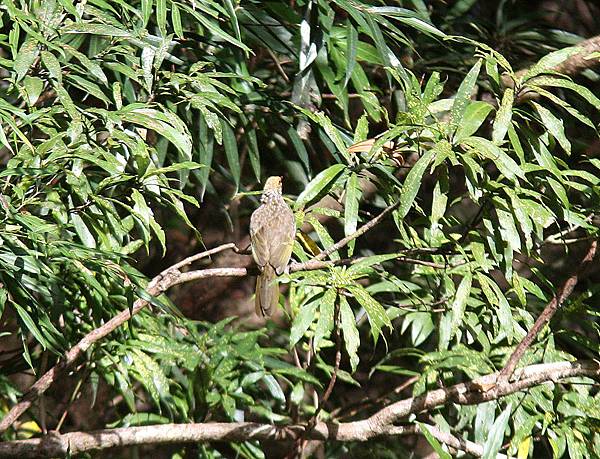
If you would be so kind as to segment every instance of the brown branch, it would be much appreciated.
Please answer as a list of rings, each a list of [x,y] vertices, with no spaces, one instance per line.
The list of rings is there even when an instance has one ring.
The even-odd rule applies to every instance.
[[[597,241],[593,241],[587,253],[578,267],[572,275],[564,282],[550,302],[546,305],[544,309],[537,319],[532,327],[510,356],[506,364],[499,374],[499,382],[506,382],[512,375],[518,363],[535,338],[546,324],[551,320],[561,305],[571,294],[579,279],[579,277],[583,271],[595,256],[597,245]]]
[[[381,213],[359,228],[353,233],[347,236],[317,255],[314,259],[317,260],[323,260],[332,253],[347,245],[351,241],[359,237],[374,227],[382,221],[385,216],[400,206],[400,201],[397,201],[384,209]]]
[[[265,440],[293,441],[304,436],[312,440],[364,441],[380,436],[415,434],[419,432],[417,426],[396,426],[392,424],[413,413],[429,410],[449,402],[464,404],[475,404],[496,399],[550,381],[555,382],[566,378],[582,376],[600,378],[600,363],[596,361],[575,361],[533,365],[517,370],[520,379],[514,383],[496,386],[494,390],[483,391],[481,387],[495,383],[499,373],[490,374],[469,382],[431,391],[420,396],[403,400],[389,405],[365,420],[342,423],[318,423],[310,430],[300,425],[280,426],[247,422],[235,423],[173,424],[100,430],[91,432],[74,432],[61,435],[53,433],[37,439],[0,442],[0,457],[18,457],[23,458],[64,456],[68,454],[74,455],[90,451],[137,445],[168,444],[190,442]],[[480,454],[480,446],[445,433],[433,426],[427,426],[433,436],[452,447],[466,451],[476,456]]]
[[[20,402],[13,406],[0,422],[0,433],[6,431],[32,404],[38,398],[63,374],[95,343],[122,325],[148,305],[147,300],[137,299],[131,309],[124,310],[103,325],[87,334],[73,347],[67,352],[61,361],[37,380],[25,394]],[[152,296],[158,296],[173,286],[201,279],[220,277],[243,277],[253,273],[245,268],[218,268],[180,272],[179,269],[201,259],[226,250],[241,252],[234,243],[228,243],[189,257],[177,263],[166,269],[149,282],[145,292]],[[358,257],[332,262],[313,260],[303,263],[295,263],[290,266],[290,272],[321,269],[332,265],[357,263],[365,258]],[[429,263],[402,257],[398,257],[408,263]]]
[[[569,76],[576,76],[584,70],[598,65],[600,61],[596,58],[588,58],[592,53],[600,51],[600,35],[579,42],[574,47],[579,49],[579,51],[566,59],[550,70],[554,72]],[[515,104],[519,104],[533,98],[538,98],[540,95],[534,92],[527,91],[516,94]],[[511,77],[506,74],[502,76],[502,82],[504,86],[514,88],[515,83]],[[517,80],[525,75],[529,71],[529,67],[516,72],[515,76]]]
[[[165,444],[174,444],[192,442],[266,440],[288,441],[295,438],[304,431],[303,426],[277,426],[266,424],[244,422],[240,423],[217,423],[169,424],[101,430],[89,432],[73,432],[61,435],[54,432],[40,439],[12,441],[0,444],[0,457],[10,457],[31,458],[64,456],[119,447]],[[441,442],[455,449],[464,451],[477,457],[483,456],[483,446],[439,430],[435,425],[425,425],[431,435]],[[336,440],[349,441],[353,433],[351,426],[320,423],[308,436],[320,440]],[[410,426],[388,426],[384,435],[413,435],[422,433],[419,425]],[[500,459],[507,456],[499,455]]]
[[[600,51],[600,35],[593,37],[576,44],[575,47],[579,48],[580,52],[571,56],[556,66],[553,70],[566,75],[575,75],[588,68],[590,68],[598,64],[599,62],[597,58],[589,59],[588,56],[593,53]]]
[[[194,442],[227,441],[238,442],[250,440],[267,440],[290,441],[298,438],[306,430],[302,425],[282,426],[249,422],[231,423],[216,423],[166,424],[101,430],[88,432],[73,432],[60,435],[52,433],[39,439],[11,441],[0,443],[0,458],[29,458],[65,456],[69,454],[73,456],[90,451],[106,450],[111,448],[141,445],[155,445]],[[309,433],[310,439],[350,441],[355,435],[355,426],[320,423]],[[389,426],[385,431],[385,435],[403,435],[417,433],[413,426]],[[364,433],[360,432],[358,436],[362,437]]]
[[[13,406],[0,422],[0,433],[6,431],[32,404],[41,395],[62,375],[96,342],[106,336],[142,310],[148,305],[148,301],[139,298],[132,307],[121,312],[104,324],[86,335],[73,347],[68,351],[58,364],[53,367],[37,380],[25,394],[20,402]],[[187,258],[163,271],[149,282],[146,291],[149,295],[156,297],[172,286],[182,283],[182,277],[191,273],[181,273],[178,268],[188,265],[201,258],[226,250],[235,248],[235,244],[229,243]]]
[[[584,361],[550,363],[533,365],[515,370],[516,381],[497,385],[499,372],[486,375],[469,382],[461,383],[445,388],[430,391],[420,396],[398,401],[384,408],[366,420],[357,422],[368,422],[375,430],[400,420],[411,414],[430,410],[450,402],[459,404],[470,405],[498,399],[507,395],[547,382],[578,376],[586,376],[592,378],[600,378],[600,362],[592,360]]]

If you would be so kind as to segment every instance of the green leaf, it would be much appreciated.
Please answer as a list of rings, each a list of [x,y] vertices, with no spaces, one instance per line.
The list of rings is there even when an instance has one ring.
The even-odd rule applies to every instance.
[[[566,79],[552,76],[542,76],[535,78],[534,83],[538,86],[542,86],[559,87],[570,90],[581,97],[598,110],[600,110],[600,100],[589,88]]]
[[[13,69],[16,73],[16,82],[20,81],[28,72],[39,54],[38,41],[31,39],[29,39],[23,43],[13,63]]]
[[[149,170],[144,176],[144,178],[152,177],[153,176],[181,170],[193,170],[198,168],[207,167],[203,165],[192,161],[184,161],[184,162],[173,164],[172,165],[156,169]]]
[[[81,89],[86,93],[88,93],[106,104],[108,107],[111,103],[110,99],[105,95],[98,85],[76,75],[68,75],[67,78],[70,84],[77,87]]]
[[[186,125],[173,113],[166,113],[155,109],[130,105],[116,112],[123,120],[139,125],[145,128],[154,130],[175,145],[182,155],[185,160],[191,160],[192,140]]]
[[[446,34],[434,26],[429,23],[422,20],[416,17],[397,17],[398,21],[405,24],[410,26],[428,35],[440,38],[445,38],[448,36]]]
[[[7,298],[7,291],[5,288],[1,287],[0,288],[0,317],[1,317],[4,311],[5,306]]]
[[[504,434],[510,418],[511,410],[511,404],[509,404],[505,410],[498,417],[491,428],[483,449],[482,459],[496,459],[498,453],[503,444]]]
[[[306,221],[312,225],[320,240],[324,248],[327,249],[334,245],[334,241],[325,227],[321,224],[319,220],[312,215],[308,217],[307,216]],[[338,251],[334,251],[328,256],[332,260],[339,260],[340,258]]]
[[[563,121],[557,117],[549,110],[535,102],[532,102],[541,118],[543,127],[547,129],[550,134],[556,139],[567,154],[571,154],[571,142],[567,139],[564,128]]]
[[[316,309],[319,302],[315,300],[301,306],[300,311],[296,317],[294,318],[290,332],[290,347],[292,347],[302,338],[313,322],[315,318]],[[320,300],[321,296],[318,297]]]
[[[99,64],[94,61],[90,60],[86,55],[82,53],[70,46],[65,46],[65,50],[74,55],[80,62],[84,68],[106,86],[108,86],[108,80],[102,69]]]
[[[313,121],[323,128],[325,133],[345,159],[346,161],[350,162],[350,158],[348,154],[347,148],[339,131],[333,124],[329,118],[321,111],[314,112],[298,106],[295,107]]]
[[[205,14],[198,11],[194,8],[187,5],[181,4],[181,6],[209,31],[214,35],[232,44],[249,53],[252,52],[250,48],[242,42],[225,32],[218,26],[218,22],[206,17]]]
[[[305,171],[309,174],[311,170],[309,156],[305,146],[302,140],[294,127],[290,126],[287,131],[288,135],[303,166]]]
[[[359,362],[358,350],[360,343],[360,335],[356,326],[356,322],[354,314],[344,295],[339,297],[340,305],[340,324],[342,329],[345,347],[349,357],[352,371],[355,372]]]
[[[225,120],[221,120],[222,131],[223,135],[223,144],[225,151],[228,165],[236,186],[236,189],[239,189],[241,171],[236,137],[232,129]]]
[[[518,164],[499,147],[487,139],[479,137],[469,137],[462,142],[469,146],[482,157],[492,160],[496,166],[505,177],[512,181],[517,177],[525,179],[525,174]]]
[[[51,77],[58,81],[60,84],[62,81],[62,71],[61,66],[57,58],[51,52],[47,51],[42,51],[41,56],[42,62],[49,72]]]
[[[335,302],[338,296],[336,289],[330,287],[323,296],[319,306],[319,318],[318,318],[313,341],[313,346],[315,350],[318,350],[323,339],[329,338],[333,329],[334,325]]]
[[[260,181],[261,170],[260,157],[260,153],[257,139],[256,130],[249,127],[246,129],[246,133],[248,144],[250,162],[255,178]]]
[[[294,205],[295,210],[303,209],[325,194],[328,193],[338,177],[345,169],[345,165],[341,164],[335,164],[319,173],[311,182],[309,182],[304,190],[298,197]]]
[[[133,367],[139,376],[139,381],[145,386],[154,402],[160,408],[160,400],[165,399],[169,397],[169,381],[161,368],[153,359],[143,352],[136,349],[132,349],[133,357]]]
[[[265,375],[263,379],[270,393],[275,399],[281,401],[279,402],[285,403],[286,399],[281,387],[273,375]]]
[[[506,88],[502,100],[501,104],[493,124],[492,141],[497,144],[502,143],[511,123],[512,117],[512,111],[514,100],[514,90],[511,88]]]
[[[346,26],[346,33],[347,31],[346,43],[345,58],[346,56],[345,77],[343,87],[346,87],[352,75],[356,63],[357,51],[358,33],[356,29],[348,19]]]
[[[374,299],[362,286],[356,285],[346,287],[348,290],[365,310],[367,313],[371,327],[371,332],[375,342],[376,343],[383,326],[388,326],[391,330],[392,326],[390,320],[381,304]]]
[[[472,280],[472,275],[469,271],[461,281],[458,287],[453,301],[451,307],[451,318],[450,333],[448,339],[451,340],[455,335],[463,321],[467,302],[470,295]],[[446,348],[447,346],[442,347]]]
[[[25,76],[23,80],[23,86],[25,90],[28,105],[34,105],[38,99],[43,90],[44,86],[43,80],[37,77]]]
[[[167,11],[166,0],[156,0],[156,22],[159,28],[161,36],[166,36],[166,23]]]
[[[455,97],[451,112],[451,122],[450,124],[451,132],[455,132],[458,127],[462,122],[466,109],[470,102],[473,91],[475,87],[482,63],[482,59],[479,59],[466,76],[459,87]]]
[[[403,184],[402,191],[400,198],[400,204],[397,212],[398,218],[402,219],[407,215],[412,205],[421,186],[423,174],[431,162],[435,157],[438,149],[435,147],[428,151],[417,161],[408,174]]]
[[[108,36],[117,37],[131,37],[130,33],[114,26],[106,24],[87,22],[82,21],[66,25],[61,28],[61,33],[68,34],[87,34]]]
[[[457,129],[454,141],[459,142],[463,139],[473,135],[481,126],[490,112],[493,108],[491,104],[481,101],[474,101],[469,103],[465,111],[461,122]]]
[[[45,349],[49,347],[49,344],[42,332],[27,310],[26,310],[18,304],[12,301],[11,304],[14,308],[19,318],[23,323],[26,328],[35,338],[42,346]]]
[[[359,185],[359,179],[357,174],[352,173],[348,179],[345,191],[346,195],[345,198],[344,221],[344,234],[347,236],[355,232],[357,228],[358,220],[359,203],[362,195],[362,190]],[[349,256],[352,256],[352,251],[349,251]]]
[[[96,246],[96,241],[94,237],[83,220],[81,216],[77,213],[73,212],[70,217],[71,221],[76,232],[82,242],[86,247],[95,248]]]
[[[179,9],[173,1],[171,4],[171,19],[174,31],[178,38],[183,39],[184,35],[181,19],[181,15]]]

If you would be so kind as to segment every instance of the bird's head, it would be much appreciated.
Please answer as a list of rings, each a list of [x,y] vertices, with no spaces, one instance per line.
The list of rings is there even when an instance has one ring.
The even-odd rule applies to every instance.
[[[270,202],[274,202],[278,201],[282,199],[282,177],[278,176],[271,176],[266,180],[262,194],[261,199],[261,203],[266,204]]]
[[[264,191],[275,190],[279,191],[280,193],[282,190],[282,177],[280,176],[270,176],[266,181],[264,187]]]

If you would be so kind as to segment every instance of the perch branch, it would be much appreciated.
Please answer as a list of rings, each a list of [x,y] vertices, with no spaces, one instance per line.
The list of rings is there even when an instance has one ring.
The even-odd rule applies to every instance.
[[[148,305],[148,301],[139,298],[134,303],[132,308],[122,311],[100,327],[87,334],[73,347],[66,354],[57,364],[41,376],[30,388],[23,397],[0,421],[0,433],[5,431],[62,375],[95,343],[122,325]],[[173,286],[201,279],[220,277],[243,277],[253,273],[245,268],[217,268],[180,272],[179,269],[203,258],[228,250],[240,251],[234,243],[228,243],[191,256],[167,268],[149,282],[146,291],[149,295],[156,297]],[[358,257],[332,262],[313,260],[303,263],[295,263],[290,266],[290,272],[321,269],[333,265],[357,263],[365,258]],[[435,265],[428,262],[399,256],[399,259],[406,263],[425,264],[429,266]],[[385,213],[391,211],[389,206],[385,211],[365,226],[371,224]],[[429,253],[426,249],[423,253]]]
[[[148,301],[139,299],[134,302],[132,307],[122,311],[104,324],[84,336],[75,346],[70,349],[60,361],[37,380],[25,394],[20,402],[13,406],[0,422],[0,433],[6,431],[34,402],[41,395],[62,375],[96,342],[106,336],[142,310],[148,305]],[[235,244],[226,244],[189,257],[163,271],[150,281],[146,289],[147,293],[152,296],[158,296],[172,286],[181,283],[182,273],[177,269],[195,261],[222,251],[235,248]]]
[[[446,388],[430,391],[420,396],[407,399],[389,405],[367,419],[345,423],[319,422],[311,429],[301,425],[283,426],[245,422],[235,423],[172,424],[99,430],[91,432],[73,432],[60,435],[53,433],[37,439],[10,441],[0,443],[0,457],[14,457],[25,458],[62,456],[126,446],[167,444],[191,442],[265,440],[293,441],[304,436],[310,440],[365,441],[379,436],[402,435],[418,433],[418,427],[392,425],[411,414],[429,410],[446,403],[475,404],[496,399],[547,382],[554,382],[567,378],[581,376],[600,378],[600,362],[591,361],[563,362],[533,365],[518,369],[519,380],[511,384],[497,385],[493,390],[485,391],[481,387],[495,383],[499,373],[489,374],[469,382],[457,384]],[[442,432],[433,426],[427,426],[432,435],[442,442],[476,456],[481,456],[481,446]]]
[[[323,260],[332,253],[347,245],[351,241],[359,237],[374,227],[382,221],[385,216],[400,206],[400,201],[397,201],[384,209],[381,213],[359,228],[353,233],[347,236],[320,253],[313,259],[318,260]]]

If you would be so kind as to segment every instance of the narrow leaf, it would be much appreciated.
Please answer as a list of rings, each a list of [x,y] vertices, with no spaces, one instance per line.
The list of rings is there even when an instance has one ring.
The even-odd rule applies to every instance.
[[[308,184],[304,190],[298,197],[294,205],[294,209],[297,210],[302,209],[308,205],[309,205],[319,197],[329,192],[339,175],[345,170],[345,166],[342,164],[335,164],[321,172],[310,182]]]
[[[456,131],[457,127],[461,124],[466,109],[471,99],[471,96],[475,87],[482,63],[480,58],[475,65],[471,69],[468,73],[459,87],[455,97],[451,112],[451,131]]]

